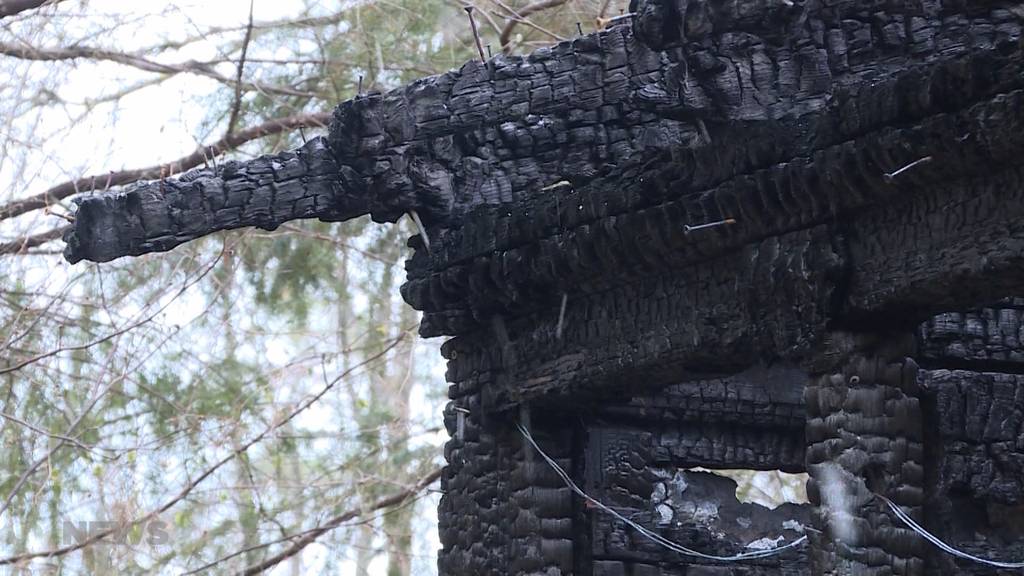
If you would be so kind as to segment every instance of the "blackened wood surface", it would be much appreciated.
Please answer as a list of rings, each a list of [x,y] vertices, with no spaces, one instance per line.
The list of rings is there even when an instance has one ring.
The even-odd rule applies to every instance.
[[[572,574],[575,566],[574,518],[579,502],[564,483],[532,449],[524,449],[524,441],[507,421],[480,422],[479,402],[465,399],[445,412],[445,422],[451,438],[445,447],[446,468],[441,483],[443,494],[439,509],[439,528],[443,549],[439,557],[440,573],[448,575],[479,574]],[[538,418],[533,419],[532,433],[543,449],[568,471],[573,469],[573,422]]]
[[[231,162],[215,167],[193,170],[179,177],[137,184],[115,192],[79,198],[73,229],[66,236],[65,257],[73,263],[84,259],[102,262],[125,256],[164,251],[219,230],[253,226],[271,230],[290,220],[316,217],[326,220],[341,220],[367,213],[365,197],[352,191],[345,169],[337,164],[322,138],[315,138],[298,150],[270,156],[263,156],[245,163]]]
[[[1024,298],[1011,298],[990,307],[963,312],[950,312],[938,315],[921,326],[919,330],[920,355],[922,364],[940,366],[946,368],[958,367],[978,371],[984,371],[1020,373],[1024,370]]]
[[[889,513],[884,503],[873,495],[877,493],[889,498],[918,521],[923,521],[924,487],[924,428],[916,363],[906,356],[913,351],[909,335],[858,335],[836,332],[829,336],[835,364],[812,380],[805,392],[807,403],[807,469],[811,477],[807,492],[814,507],[813,517],[816,531],[811,532],[809,556],[813,574],[886,575],[924,576],[927,572],[925,562],[927,549],[924,541]]]
[[[597,407],[587,425],[584,483],[592,495],[630,519],[681,545],[707,554],[730,556],[755,549],[750,546],[780,545],[798,538],[808,521],[808,508],[789,504],[771,510],[755,504],[742,504],[736,499],[736,482],[691,468],[786,470],[803,470],[803,419],[789,420],[786,400],[770,401],[766,392],[771,386],[758,387],[755,380],[740,378],[685,383],[667,388],[655,395],[635,397],[626,407]],[[669,575],[734,570],[751,575],[794,575],[806,573],[805,553],[797,549],[775,558],[727,563],[680,554],[658,546],[619,520],[592,508],[588,510],[594,575],[645,573]],[[804,381],[801,373],[792,384]]]
[[[1024,411],[1024,381],[1020,375],[936,370],[922,373],[922,383],[926,390],[923,400],[928,420],[928,435],[926,465],[928,488],[925,518],[928,527],[948,543],[973,554],[998,560],[1017,561],[1024,557]],[[933,552],[930,565],[936,574],[995,574],[1016,575],[1018,571],[1000,570],[953,558],[943,553]]]

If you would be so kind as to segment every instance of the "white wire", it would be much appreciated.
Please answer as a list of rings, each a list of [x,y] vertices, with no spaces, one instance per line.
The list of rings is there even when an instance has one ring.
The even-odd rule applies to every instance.
[[[1024,568],[1024,562],[1002,562],[990,560],[974,556],[956,549],[949,545],[930,533],[922,527],[907,514],[901,510],[898,506],[886,497],[876,494],[876,496],[886,504],[897,517],[913,530],[937,547],[951,555],[978,563],[989,565],[995,567],[1009,569],[1015,569]]]
[[[720,556],[704,553],[690,549],[666,539],[660,535],[625,517],[616,511],[586,494],[557,463],[544,452],[525,428],[517,423],[516,426],[524,437],[566,484],[575,493],[596,507],[630,526],[655,543],[680,554],[721,562],[736,562],[764,558],[779,554],[788,549],[793,548],[805,542],[807,537],[803,536],[792,542],[780,547],[768,550],[762,550],[738,554],[733,556]]]
[[[585,493],[557,463],[542,450],[529,432],[518,423],[516,426],[524,437],[572,491],[596,507],[630,526],[652,541],[668,549],[681,554],[715,561],[732,562],[763,558],[775,555],[801,544],[807,540],[806,535],[779,548],[738,554],[733,556],[720,556],[698,552],[668,540],[631,520]],[[876,494],[900,520],[918,534],[943,551],[959,558],[999,568],[1010,569],[1024,568],[1024,562],[1001,562],[978,557],[959,550],[945,543],[922,527],[894,503],[882,495]]]

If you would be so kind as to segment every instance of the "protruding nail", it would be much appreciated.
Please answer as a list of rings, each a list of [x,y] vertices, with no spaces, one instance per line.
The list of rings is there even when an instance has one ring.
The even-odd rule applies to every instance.
[[[919,165],[931,162],[934,158],[931,156],[926,156],[907,165],[891,173],[883,174],[886,181],[890,182],[892,181],[901,174]]]
[[[567,304],[567,293],[563,293],[561,303],[558,324],[557,323],[556,335],[558,339],[561,339],[563,334],[564,322]]]
[[[723,220],[694,226],[684,225],[684,232],[687,234],[696,231],[713,228],[726,225],[731,225],[736,224],[736,220],[732,218],[728,218]]]
[[[409,213],[410,218],[412,219],[418,230],[424,242],[425,247],[428,253],[430,252],[430,240],[426,230],[418,214],[415,210],[410,210]]]

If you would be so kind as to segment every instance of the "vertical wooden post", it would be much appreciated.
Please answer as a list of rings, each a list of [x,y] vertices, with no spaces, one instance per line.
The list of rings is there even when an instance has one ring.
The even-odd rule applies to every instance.
[[[833,333],[825,351],[812,367],[812,377],[804,395],[807,407],[806,450],[807,469],[810,475],[809,496],[816,509],[812,516],[815,530],[810,533],[810,561],[814,575],[924,575],[924,542],[895,518],[875,494],[883,494],[920,521],[923,498],[923,426],[915,362],[909,357],[915,347],[912,335]]]

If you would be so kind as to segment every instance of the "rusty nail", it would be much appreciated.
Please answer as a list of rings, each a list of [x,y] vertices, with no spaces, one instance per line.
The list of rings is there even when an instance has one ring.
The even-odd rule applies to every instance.
[[[706,229],[727,225],[731,225],[736,224],[736,220],[732,218],[728,218],[721,221],[708,223],[694,226],[684,225],[684,231],[687,235],[691,232]]]
[[[582,27],[580,22],[576,22],[576,26],[578,31],[579,36],[583,36],[583,32]]]

